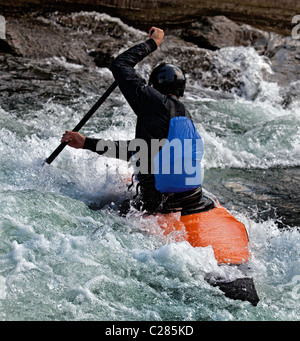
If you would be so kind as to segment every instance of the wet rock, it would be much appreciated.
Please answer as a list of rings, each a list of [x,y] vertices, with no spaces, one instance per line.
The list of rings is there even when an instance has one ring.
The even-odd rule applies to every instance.
[[[299,195],[300,167],[275,167],[277,168],[259,169],[260,168],[252,169],[228,169],[211,169],[206,174],[205,185],[207,189],[217,196],[221,204],[230,209],[243,211],[247,214],[250,214],[251,218],[257,221],[273,219],[279,227],[295,226],[299,226],[300,220],[300,210]],[[222,179],[221,184],[215,181],[216,177]],[[233,196],[235,199],[233,204],[232,200]]]
[[[218,16],[195,23],[187,29],[173,31],[167,37],[159,50],[152,55],[149,64],[153,67],[161,61],[166,61],[178,64],[188,73],[192,80],[197,82],[204,87],[229,92],[233,89],[238,89],[243,86],[241,70],[233,61],[226,60],[216,51],[228,46],[253,46],[259,54],[270,58],[273,75],[268,75],[268,79],[285,85],[300,78],[300,57],[299,53],[300,41],[271,32],[266,32],[247,25],[240,26],[223,16]],[[38,14],[28,14],[17,19],[12,19],[7,22],[7,39],[2,51],[28,58],[39,59],[55,57],[65,58],[67,62],[88,66],[108,67],[113,59],[122,51],[136,43],[147,39],[147,34],[123,23],[120,19],[111,17],[105,14],[96,12],[82,12],[67,14],[54,12],[42,15]],[[181,34],[181,40],[174,33]]]
[[[217,16],[213,17],[204,18],[200,21],[195,22],[186,28],[182,30],[182,38],[187,41],[193,42],[200,47],[212,50],[216,50],[220,48],[230,46],[236,46],[237,33],[241,27],[235,23],[224,16]]]
[[[13,1],[3,1],[0,5],[0,13],[7,15],[14,15],[28,11],[63,11],[66,13],[84,11],[101,11],[113,16],[118,17],[128,24],[141,29],[146,30],[153,25],[171,28],[181,28],[185,26],[189,26],[197,18],[204,16],[211,17],[217,15],[223,15],[236,22],[248,24],[262,29],[268,31],[276,31],[289,36],[292,28],[291,18],[300,12],[300,2],[293,0],[287,0],[283,1],[273,0],[267,0],[263,2],[256,0],[230,0],[206,1],[184,0],[149,0],[145,1],[111,0],[62,0],[58,1],[48,0],[15,0]]]
[[[7,42],[16,55],[28,58],[40,59],[54,57],[62,57],[68,62],[86,66],[108,67],[113,59],[122,51],[136,43],[147,40],[147,33],[132,28],[126,25],[119,19],[95,12],[81,12],[67,15],[56,13],[50,13],[44,16],[29,15],[10,22],[7,28]],[[220,56],[212,51],[198,47],[177,37],[169,35],[161,46],[147,61],[152,68],[159,63],[166,61],[178,64],[188,73],[191,80],[198,82],[204,87],[208,87],[217,90],[229,91],[233,88],[241,87],[240,76],[240,70],[232,63],[220,60]]]
[[[186,40],[194,43],[198,46],[206,49],[215,50],[230,46],[249,46],[254,47],[259,54],[270,58],[272,71],[273,69],[274,75],[268,79],[277,82],[282,85],[286,85],[293,81],[297,81],[300,77],[300,40],[296,40],[289,36],[284,36],[277,33],[265,31],[258,29],[248,25],[239,25],[223,16],[217,16],[215,17],[203,18],[202,20],[191,24],[190,27],[186,28],[181,31],[182,38]]]
[[[273,33],[273,37],[269,40],[268,45],[264,54],[265,55],[270,58],[272,65],[272,69],[274,73],[272,80],[277,82],[281,85],[287,85],[300,79],[300,40],[296,40],[291,37],[284,37],[274,34]]]
[[[183,39],[194,43],[201,47],[213,50],[216,50],[224,47],[233,46],[253,46],[259,53],[264,53],[268,45],[269,40],[272,38],[272,33],[254,28],[248,25],[239,25],[224,16],[216,16],[212,17],[202,18],[201,20],[191,24],[188,28],[183,29],[181,34]]]
[[[283,99],[283,100],[282,104],[284,108],[288,108],[293,106],[295,102],[300,102],[300,94],[299,90],[300,84],[300,80],[296,81],[289,84],[289,86],[285,87],[281,90],[281,96]]]
[[[101,48],[104,54],[109,54],[112,50],[116,51],[122,37],[118,37],[116,32],[110,36],[108,32],[110,28],[107,24],[107,20],[100,15],[68,15],[64,16],[51,13],[46,16],[40,16],[28,15],[21,18],[11,20],[7,22],[7,42],[15,55],[30,58],[39,59],[53,57],[65,57],[68,62],[84,65],[93,65],[93,58],[89,57],[89,53],[92,49]]]

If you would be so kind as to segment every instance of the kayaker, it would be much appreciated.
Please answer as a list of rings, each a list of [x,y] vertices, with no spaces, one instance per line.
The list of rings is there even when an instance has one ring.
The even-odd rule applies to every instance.
[[[202,140],[195,128],[187,109],[178,99],[184,95],[186,79],[183,71],[178,67],[172,64],[160,64],[152,71],[148,84],[134,69],[135,65],[155,50],[162,42],[165,33],[160,29],[152,27],[149,34],[149,39],[145,42],[134,46],[117,57],[112,63],[110,68],[121,91],[137,116],[135,139],[130,141],[111,141],[89,138],[75,132],[67,131],[63,134],[62,142],[67,142],[70,147],[87,149],[102,155],[113,157],[132,162],[136,161],[137,194],[133,199],[123,201],[119,207],[120,215],[126,215],[132,207],[148,214],[162,213],[181,212],[181,216],[175,220],[164,214],[158,216],[158,223],[167,234],[176,230],[176,225],[180,230],[184,224],[185,237],[193,247],[211,246],[218,262],[222,264],[241,265],[241,275],[249,256],[248,247],[248,238],[245,226],[231,215],[222,206],[216,207],[213,201],[202,194],[201,174],[197,170],[193,173],[183,167],[181,172],[175,172],[175,168],[189,160],[199,168],[203,150]],[[255,307],[259,300],[252,278],[246,272],[245,277],[231,280],[210,272],[205,278],[211,285],[220,287],[227,297],[251,302]],[[175,141],[183,142],[188,141],[193,143],[184,145],[171,155],[168,151],[168,146]],[[164,142],[157,153],[153,153],[153,144],[155,140]],[[170,172],[162,172],[164,164],[170,167]],[[142,155],[139,151],[146,146],[147,151]],[[131,144],[137,148],[129,148]]]
[[[193,158],[197,160],[199,168],[203,150],[202,139],[195,129],[188,111],[179,99],[184,93],[186,82],[185,74],[179,67],[172,64],[162,63],[153,70],[149,79],[149,84],[137,73],[134,67],[147,56],[156,50],[163,41],[164,33],[160,28],[152,27],[149,32],[149,39],[145,42],[138,44],[119,55],[111,64],[110,69],[122,93],[137,116],[135,139],[145,141],[147,145],[148,160],[146,170],[136,173],[137,185],[137,193],[133,199],[124,201],[119,207],[119,212],[124,216],[133,207],[151,214],[159,213],[167,213],[180,211],[182,215],[195,213],[210,209],[213,205],[212,201],[202,196],[201,180],[198,175],[192,186],[186,185],[183,181],[185,175],[169,177],[153,174],[155,160],[151,151],[151,141],[166,139],[175,128],[175,136],[177,138],[178,124],[182,140],[198,140],[200,147],[200,154],[195,155],[195,145],[193,149]],[[68,142],[69,147],[86,149],[102,155],[108,150],[99,149],[99,144],[108,142],[107,141],[86,137],[77,132],[66,131],[63,135],[61,141]],[[129,151],[125,154],[120,152],[121,146],[128,146],[131,141],[110,141],[117,151],[114,157],[128,161],[137,153]],[[170,122],[172,118],[176,118],[171,128]]]

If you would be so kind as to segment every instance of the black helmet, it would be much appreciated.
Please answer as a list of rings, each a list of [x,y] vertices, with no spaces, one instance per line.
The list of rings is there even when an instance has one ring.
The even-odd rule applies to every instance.
[[[178,67],[172,64],[162,63],[155,68],[152,72],[149,79],[149,85],[153,86],[157,90],[161,93],[166,95],[171,94],[178,96],[183,96],[185,88],[186,80],[184,72]]]

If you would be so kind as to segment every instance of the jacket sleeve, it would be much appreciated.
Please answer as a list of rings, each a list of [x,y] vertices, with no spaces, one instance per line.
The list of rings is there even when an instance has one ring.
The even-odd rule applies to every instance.
[[[163,100],[163,96],[157,91],[150,86],[147,85],[146,82],[138,73],[134,68],[138,62],[142,61],[144,58],[157,49],[157,45],[153,39],[146,40],[147,41],[134,46],[121,54],[111,63],[110,69],[121,91],[129,104],[137,116],[143,115],[148,110],[157,106],[159,107]]]
[[[132,152],[128,150],[128,146],[130,142],[131,141],[114,141],[101,139],[89,138],[87,137],[83,148],[99,154],[106,157],[120,159],[120,160],[129,161],[132,156]]]

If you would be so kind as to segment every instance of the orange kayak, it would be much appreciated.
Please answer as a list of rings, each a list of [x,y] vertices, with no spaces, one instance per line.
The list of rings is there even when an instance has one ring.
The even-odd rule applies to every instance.
[[[178,236],[179,241],[185,239],[194,247],[203,247],[212,246],[216,260],[220,263],[233,264],[240,264],[244,263],[249,259],[248,238],[247,232],[245,226],[235,218],[223,207],[219,206],[207,211],[184,216],[180,216],[176,213],[172,213],[158,216],[158,225],[164,230],[164,236],[176,231],[181,232]]]
[[[206,247],[210,245],[214,251],[214,255],[219,265],[223,264],[234,265],[240,268],[244,267],[248,268],[247,262],[249,259],[249,250],[248,245],[249,241],[247,231],[245,225],[239,221],[215,200],[215,206],[211,209],[198,213],[183,216],[179,213],[161,214],[156,215],[158,225],[163,230],[163,234],[167,237],[172,235],[172,240],[177,241],[187,241],[194,247]],[[208,274],[206,280],[213,286],[217,286],[227,297],[237,300],[249,301],[252,305],[256,306],[259,301],[253,279],[246,272],[244,277],[229,281],[223,278],[215,278],[213,274]]]

